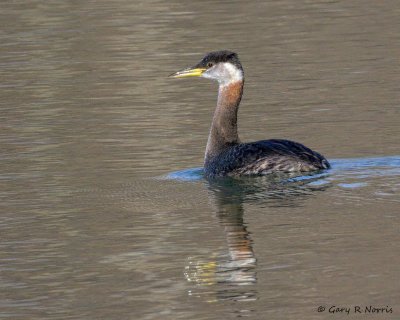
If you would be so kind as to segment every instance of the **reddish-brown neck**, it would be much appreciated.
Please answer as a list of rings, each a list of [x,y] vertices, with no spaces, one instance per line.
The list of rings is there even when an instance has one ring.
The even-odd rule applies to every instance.
[[[237,113],[243,90],[244,81],[243,80],[219,87],[218,100],[212,123],[207,145],[205,157],[205,162],[210,160],[228,147],[239,143],[239,139],[237,129]]]

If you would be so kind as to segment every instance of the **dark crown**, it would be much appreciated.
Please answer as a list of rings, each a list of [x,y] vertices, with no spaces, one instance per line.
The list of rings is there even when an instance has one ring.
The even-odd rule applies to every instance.
[[[233,52],[225,50],[221,51],[217,51],[208,53],[196,66],[196,67],[200,67],[207,68],[211,66],[209,65],[212,65],[223,62],[229,62],[236,66],[237,67],[242,70],[242,67],[237,54]]]

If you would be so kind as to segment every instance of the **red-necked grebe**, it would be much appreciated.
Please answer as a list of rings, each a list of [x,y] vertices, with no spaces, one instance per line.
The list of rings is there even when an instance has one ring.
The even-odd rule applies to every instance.
[[[243,92],[244,78],[243,69],[236,53],[228,51],[219,51],[209,53],[196,65],[173,74],[172,77],[179,78],[196,76],[219,81],[219,87],[217,105],[213,118],[206,149],[205,156],[204,170],[206,177],[249,175],[263,175],[276,172],[311,172],[330,168],[330,164],[323,156],[299,143],[287,140],[275,139],[244,143],[240,142],[237,130],[237,113]]]

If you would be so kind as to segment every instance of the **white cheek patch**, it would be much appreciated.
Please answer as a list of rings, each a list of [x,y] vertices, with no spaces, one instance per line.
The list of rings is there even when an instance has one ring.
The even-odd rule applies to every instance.
[[[210,79],[217,80],[221,86],[225,86],[243,80],[243,71],[238,68],[234,65],[228,62],[220,63],[203,73],[202,77]]]
[[[239,81],[242,81],[243,79],[243,71],[238,68],[234,65],[228,62],[224,62],[226,63],[223,63],[223,66],[226,71],[227,75],[226,79],[223,79],[226,81],[223,81],[223,85],[225,85]]]

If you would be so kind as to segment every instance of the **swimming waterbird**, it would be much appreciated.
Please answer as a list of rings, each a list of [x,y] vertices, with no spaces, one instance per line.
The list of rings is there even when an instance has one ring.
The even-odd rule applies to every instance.
[[[244,74],[242,66],[236,53],[228,51],[217,51],[209,53],[198,63],[194,66],[172,74],[171,77],[177,78],[194,77],[201,77],[218,81],[219,85],[217,105],[213,118],[205,153],[204,170],[205,176],[210,178],[222,176],[261,175],[280,172],[290,173],[295,172],[311,172],[330,168],[329,162],[320,154],[299,143],[287,140],[275,139],[244,143],[240,141],[237,128],[237,112],[243,94]]]

